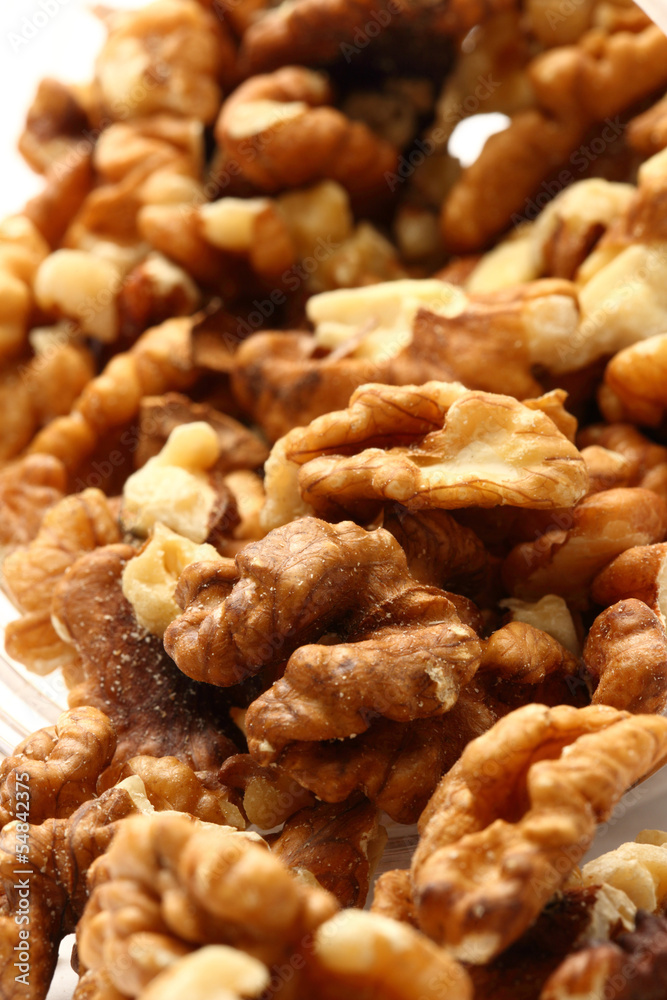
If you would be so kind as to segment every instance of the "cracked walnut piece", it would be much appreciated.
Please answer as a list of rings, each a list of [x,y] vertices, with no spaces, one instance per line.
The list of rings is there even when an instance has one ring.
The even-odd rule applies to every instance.
[[[99,776],[110,763],[116,747],[116,734],[108,718],[98,709],[87,706],[70,710],[60,715],[55,726],[39,730],[18,744],[11,756],[5,757],[0,766],[0,829],[16,817],[17,803],[26,796],[17,794],[17,785],[29,786],[29,805],[21,804],[21,808],[28,812],[31,824],[39,824],[51,818],[59,819],[68,817],[84,802],[94,797]]]
[[[0,556],[17,546],[27,545],[37,534],[46,510],[64,497],[67,482],[66,471],[59,460],[51,456],[33,455],[8,465],[0,470]]]
[[[396,168],[398,153],[392,145],[377,136],[363,123],[350,120],[330,105],[333,96],[326,76],[298,66],[287,66],[273,73],[245,80],[223,105],[215,130],[218,143],[237,164],[245,178],[262,191],[273,192],[285,187],[300,187],[325,179],[337,181],[355,198],[363,200],[389,194],[384,174]]]
[[[667,760],[667,719],[651,715],[634,716],[599,705],[580,709],[527,705],[502,719],[488,732],[468,745],[459,761],[443,779],[420,819],[421,837],[411,866],[419,926],[456,956],[480,965],[486,962],[517,940],[578,864],[592,842],[597,823],[606,819],[624,792]]]
[[[243,833],[201,823],[180,813],[130,817],[120,828],[109,850],[96,864],[90,874],[91,898],[77,931],[78,952],[85,967],[96,972],[104,968],[114,987],[126,996],[135,997],[159,973],[199,945],[222,944],[236,947],[269,965],[289,957],[302,941],[339,908],[334,898],[324,890],[294,877],[278,858]]]
[[[5,632],[6,652],[36,673],[45,674],[60,666],[65,670],[66,678],[77,677],[78,656],[57,631],[51,617],[51,602],[55,588],[67,569],[84,553],[119,541],[120,533],[109,500],[99,489],[89,489],[81,493],[67,496],[46,511],[37,535],[26,547],[17,549],[6,558],[3,567],[5,585],[13,601],[23,613],[23,617],[7,625]]]
[[[287,675],[270,699],[282,720],[293,692],[299,692],[293,707],[295,714],[289,734],[281,733],[282,746],[290,739],[324,739],[363,732],[377,713],[401,720],[441,713],[457,701],[459,687],[473,676],[482,650],[474,631],[462,623],[444,592],[421,586],[409,576],[405,555],[393,537],[382,529],[368,532],[349,521],[334,526],[313,518],[302,518],[270,533],[264,540],[246,546],[235,560],[240,579],[228,596],[204,606],[198,605],[194,588],[185,611],[165,632],[165,648],[186,675],[227,687],[259,672],[264,666],[290,658]],[[389,676],[377,667],[376,658],[400,647],[407,673]],[[324,685],[316,702],[311,705],[308,676],[317,669]],[[340,680],[350,668],[355,681],[341,688]],[[319,643],[326,636],[339,644]],[[342,673],[331,672],[333,662]]]
[[[135,549],[126,545],[113,545],[95,550],[77,561],[66,573],[54,596],[53,613],[61,635],[66,636],[81,658],[83,680],[70,694],[70,704],[94,705],[110,718],[118,734],[118,743],[112,766],[116,770],[136,755],[175,756],[198,772],[217,769],[225,758],[238,750],[223,731],[227,723],[228,705],[221,691],[188,681],[164,652],[161,641],[138,624],[131,606],[122,593],[121,579],[126,563],[135,556]]]
[[[574,504],[588,489],[588,473],[577,449],[538,406],[529,407],[508,396],[466,390],[458,383],[430,382],[420,386],[365,385],[353,393],[348,408],[319,418],[304,428],[296,428],[275,445],[267,464],[265,525],[271,526],[292,516],[292,508],[304,501],[326,517],[373,502],[396,501],[411,509],[511,506],[546,510]]]

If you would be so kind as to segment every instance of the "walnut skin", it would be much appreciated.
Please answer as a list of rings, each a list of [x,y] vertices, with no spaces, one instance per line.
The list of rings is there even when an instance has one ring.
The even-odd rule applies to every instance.
[[[620,553],[635,546],[661,542],[667,532],[667,507],[657,494],[645,489],[633,488],[617,488],[593,494],[580,501],[571,512],[562,512],[554,517],[554,526],[534,541],[521,543],[510,552],[503,565],[503,580],[512,594],[526,600],[534,600],[547,594],[561,595],[576,607],[586,607],[589,602],[590,586],[595,576]]]
[[[139,626],[121,588],[121,577],[125,564],[136,554],[132,546],[114,545],[99,549],[76,562],[62,580],[54,597],[54,613],[61,634],[66,635],[81,658],[84,680],[70,694],[70,703],[92,705],[104,711],[116,728],[118,743],[112,766],[118,770],[129,758],[144,754],[159,757],[174,755],[198,772],[214,769],[237,748],[225,734],[228,706],[221,692],[189,681],[176,667],[163,650],[160,640]]]
[[[271,844],[272,852],[282,860],[287,867],[296,871],[305,870],[315,877],[321,886],[333,894],[342,907],[363,907],[366,900],[373,868],[384,847],[386,835],[379,825],[377,809],[363,799],[354,799],[342,805],[319,804],[301,810],[287,820],[282,831]]]
[[[655,612],[640,600],[632,598],[618,602],[601,613],[591,627],[584,649],[584,661],[595,686],[591,703],[608,705],[635,713],[646,712],[662,713],[667,703],[667,635],[663,623]]]
[[[550,509],[574,504],[586,491],[589,477],[578,451],[540,409],[526,407],[510,397],[465,390],[456,383],[429,382],[422,386],[391,387],[377,384],[364,385],[352,395],[348,409],[320,417],[308,427],[295,429],[276,445],[267,465],[267,517],[277,522],[289,508],[285,498],[274,496],[276,479],[298,474],[298,487],[302,499],[318,512],[335,516],[373,501],[397,501],[410,510],[429,508],[490,507],[507,504],[534,509]]]
[[[528,705],[501,719],[489,732],[470,744],[440,784],[420,820],[421,838],[411,866],[419,924],[423,930],[453,953],[479,965],[490,960],[519,938],[582,858],[591,843],[597,823],[607,818],[624,791],[662,763],[667,755],[667,719],[650,715],[634,716],[599,705],[581,709]]]
[[[116,736],[109,719],[95,707],[82,707],[63,713],[54,727],[46,728],[34,733],[18,745],[11,756],[5,758],[0,765],[0,828],[16,817],[17,801],[17,782],[29,786],[30,800],[28,811],[31,823],[39,824],[49,819],[67,818],[83,803],[94,797],[99,776],[110,763],[116,747]]]
[[[257,839],[219,827],[203,826],[185,815],[173,813],[131,817],[121,827],[111,847],[91,871],[91,898],[77,932],[78,953],[84,965],[95,972],[104,968],[114,987],[127,996],[137,996],[160,971],[199,945],[224,944],[240,949],[269,965],[285,959],[319,924],[338,910],[335,899],[328,893],[293,877],[282,863]]]
[[[653,545],[639,546],[629,548],[610,563],[595,577],[591,590],[591,595],[595,603],[607,607],[619,601],[629,598],[637,598],[653,610],[664,626],[667,607],[667,595],[664,590],[667,550],[667,543],[658,543]]]
[[[5,584],[13,601],[23,613],[23,618],[8,624],[5,633],[5,646],[9,654],[37,673],[48,673],[60,665],[69,677],[77,676],[78,660],[76,653],[56,631],[51,619],[51,601],[58,582],[66,571],[83,553],[120,540],[120,533],[114,513],[105,495],[98,489],[87,489],[83,493],[66,496],[46,512],[36,537],[24,548],[18,549],[8,556],[3,565]]]
[[[352,197],[363,200],[389,194],[384,175],[396,169],[398,153],[392,145],[376,136],[363,123],[351,121],[330,106],[332,96],[327,77],[299,66],[287,66],[273,73],[246,80],[223,105],[215,130],[218,143],[239,166],[244,177],[261,191],[272,192],[285,187],[299,187],[328,178],[339,183],[349,191]]]
[[[0,551],[6,551],[18,546],[27,545],[36,535],[46,510],[63,497],[66,486],[66,472],[61,462],[54,457],[35,455],[11,464],[0,470]]]

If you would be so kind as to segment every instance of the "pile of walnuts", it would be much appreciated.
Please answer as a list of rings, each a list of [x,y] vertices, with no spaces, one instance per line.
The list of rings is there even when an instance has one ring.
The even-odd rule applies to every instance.
[[[69,710],[0,763],[0,998],[46,1000],[62,937],[76,931],[77,1000],[178,1000],[182,997],[350,1000],[650,1000],[667,992],[667,834],[654,830],[587,865],[584,856],[624,793],[667,763],[667,41],[632,0],[282,0],[155,0],[137,11],[100,10],[109,33],[90,84],[41,82],[19,144],[27,162],[44,176],[44,191],[0,226],[0,537],[3,588],[18,612],[5,631],[6,654],[40,675],[59,669],[69,689]],[[461,120],[490,111],[509,119],[468,166],[455,159],[449,139]],[[386,848],[388,819],[416,844],[409,866],[374,876]]]

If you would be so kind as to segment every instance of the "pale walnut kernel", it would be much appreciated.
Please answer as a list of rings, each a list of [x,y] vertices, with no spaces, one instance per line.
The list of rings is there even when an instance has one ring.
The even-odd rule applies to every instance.
[[[491,960],[520,936],[577,865],[591,844],[597,823],[607,818],[623,792],[663,763],[667,752],[667,720],[653,715],[634,716],[598,705],[581,709],[528,705],[501,719],[488,733],[469,744],[459,761],[444,778],[420,819],[421,839],[411,866],[420,927],[454,954],[479,965]]]
[[[141,993],[141,1000],[180,1000],[185,995],[201,997],[215,996],[216,1000],[237,1000],[260,997],[270,982],[270,973],[263,963],[236,949],[223,945],[208,945],[174,961],[164,972],[159,973]]]
[[[411,510],[435,508],[490,507],[508,504],[526,508],[547,509],[573,505],[585,493],[589,478],[578,450],[563,436],[551,419],[536,409],[530,409],[510,397],[462,389],[458,384],[431,382],[421,386],[365,385],[352,394],[348,408],[319,418],[305,428],[295,428],[277,448],[282,448],[287,462],[298,469],[296,478],[301,498],[321,514],[329,515],[394,500]],[[267,502],[276,508],[287,507],[284,489],[274,494],[272,469],[266,479]]]
[[[198,544],[164,526],[160,521],[156,521],[150,538],[138,555],[127,563],[122,578],[123,593],[132,606],[139,625],[156,635],[162,636],[169,623],[182,612],[173,597],[180,576],[188,565],[202,561],[216,561],[220,558],[215,548],[208,544]]]
[[[35,297],[38,304],[43,310],[59,319],[65,317],[75,321],[83,333],[107,343],[112,342],[118,337],[119,327],[116,299],[122,283],[122,276],[117,266],[97,255],[80,250],[62,249],[50,255],[40,266],[35,279]]]
[[[161,522],[167,527],[198,544],[205,542],[215,525],[218,497],[206,473],[216,463],[220,453],[217,435],[208,423],[202,421],[182,425],[175,428],[159,454],[148,460],[142,468],[129,477],[124,486],[121,514],[123,527],[144,538],[156,522]]]

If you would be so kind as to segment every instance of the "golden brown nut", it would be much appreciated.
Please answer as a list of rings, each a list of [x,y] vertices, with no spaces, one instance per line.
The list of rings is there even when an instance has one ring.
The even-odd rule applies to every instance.
[[[609,425],[602,424],[592,425],[584,429],[579,436],[579,442],[582,449],[592,445],[597,445],[619,453],[631,463],[631,485],[639,485],[649,472],[667,462],[667,448],[657,444],[645,436],[633,425],[625,423],[613,423]]]
[[[397,822],[410,824],[416,822],[442,774],[454,764],[469,741],[487,730],[499,715],[477,698],[467,696],[465,691],[452,709],[442,717],[403,723],[380,719],[373,723],[364,734],[344,741],[292,744],[281,753],[279,764],[283,771],[325,802],[341,802],[358,789]]]
[[[409,870],[390,870],[382,874],[375,883],[371,911],[380,915],[417,927],[417,923],[413,897],[411,880]]]
[[[134,557],[136,550],[124,544],[101,548],[78,560],[66,573],[54,596],[53,613],[61,635],[66,637],[81,658],[83,681],[71,692],[70,703],[92,705],[104,711],[116,729],[119,740],[112,767],[119,769],[129,758],[146,754],[156,757],[175,756],[196,771],[214,770],[236,748],[224,731],[229,706],[220,692],[189,681],[176,667],[165,653],[160,640],[139,626],[121,588],[121,576],[127,561]]]
[[[445,511],[425,511],[415,514],[396,504],[396,509],[386,508],[383,518],[383,527],[395,537],[405,551],[410,575],[422,584],[448,589],[456,593],[474,594],[481,585],[488,562],[488,553],[481,541],[472,530],[460,524]]]
[[[528,600],[534,600],[546,594],[559,594],[577,606],[587,606],[592,579],[620,553],[634,546],[661,541],[667,531],[667,508],[659,496],[647,490],[618,488],[597,493],[582,499],[571,512],[561,512],[554,517],[554,526],[534,541],[519,544],[510,552],[503,566],[503,578],[512,595]]]
[[[246,998],[263,996],[271,981],[270,973],[264,964],[244,953],[224,945],[208,945],[174,961],[165,971],[158,974],[140,994],[142,1000],[176,1000],[184,995],[205,996],[213,992],[222,1000],[241,1000]]]
[[[357,663],[354,705],[336,695],[337,681],[325,687],[316,720],[317,739],[363,732],[375,710],[403,721],[426,714],[439,714],[456,701],[458,689],[474,672],[481,647],[473,631],[462,624],[444,593],[417,585],[409,575],[403,550],[387,531],[367,532],[348,521],[334,526],[306,517],[276,530],[260,542],[249,544],[235,559],[240,579],[227,598],[203,607],[196,604],[166,629],[165,648],[187,675],[227,687],[259,672],[264,666],[290,658],[293,672],[279,690],[301,690],[310,656],[327,675],[327,663],[337,663],[344,671],[346,657]],[[417,660],[408,677],[389,693],[372,666],[378,650],[395,648],[404,629],[412,623],[406,642]],[[326,719],[325,701],[332,698],[340,717]],[[308,645],[328,635],[341,641],[340,645]],[[303,726],[310,732],[306,711],[282,746]],[[422,705],[412,704],[412,696],[419,687]]]
[[[632,716],[600,705],[581,709],[528,705],[503,718],[489,732],[469,745],[458,762],[441,782],[420,820],[421,838],[411,867],[420,926],[433,938],[446,944],[449,952],[481,965],[518,939],[585,854],[593,838],[597,822],[606,819],[623,792],[662,763],[667,753],[667,720],[655,715]]]
[[[218,436],[219,456],[214,468],[222,474],[241,469],[255,469],[261,467],[268,456],[268,450],[256,434],[229,416],[207,404],[193,403],[187,397],[177,393],[168,393],[163,396],[144,398],[141,403],[139,418],[139,437],[135,453],[135,463],[137,467],[143,466],[147,460],[159,453],[173,429],[185,423],[204,421],[210,424]]]
[[[579,660],[548,633],[523,621],[514,621],[493,632],[484,645],[482,659],[475,683],[483,688],[494,700],[510,708],[516,708],[530,701],[548,705],[567,704],[587,704],[589,700],[586,687],[579,678]]]
[[[632,119],[628,124],[627,141],[632,148],[644,156],[649,157],[667,147],[667,97],[663,97],[647,110]]]
[[[521,217],[534,194],[548,175],[555,174],[581,142],[592,124],[614,116],[643,96],[647,96],[667,82],[665,67],[666,45],[664,35],[652,24],[634,34],[622,31],[612,35],[596,29],[586,33],[577,45],[563,46],[538,55],[528,67],[529,78],[535,94],[535,106],[513,115],[509,128],[489,138],[478,160],[465,170],[444,204],[441,222],[445,240],[457,252],[470,252],[483,247],[517,217]]]
[[[81,493],[65,497],[46,512],[38,533],[28,546],[18,549],[9,555],[3,565],[4,582],[10,597],[23,614],[23,618],[8,624],[5,634],[6,649],[9,654],[37,673],[48,673],[60,665],[67,671],[75,671],[78,659],[76,653],[58,634],[51,621],[51,602],[56,585],[66,571],[83,553],[121,540],[115,515],[101,490],[89,489]]]
[[[663,419],[667,403],[664,384],[667,373],[667,335],[662,334],[641,341],[620,351],[611,359],[605,371],[605,381],[600,393],[600,404],[606,418],[611,421],[631,421],[647,426],[658,426]]]
[[[48,246],[28,215],[24,214],[10,217],[0,224],[0,360],[4,361],[19,354],[25,346],[33,304],[32,287],[35,270],[48,253]]]
[[[378,813],[375,807],[363,799],[358,798],[333,806],[321,803],[301,810],[287,820],[282,831],[271,844],[272,853],[281,859],[287,867],[297,872],[306,872],[315,877],[320,885],[332,893],[343,907],[364,907],[373,871],[386,842],[386,833],[378,821]]]
[[[309,995],[331,1000],[344,996],[357,1000],[370,996],[390,996],[400,1000],[410,1000],[415,996],[428,1000],[473,1000],[472,985],[466,969],[413,928],[377,914],[353,910],[345,910],[321,926],[315,934],[314,953],[317,967],[308,970],[312,983]]]
[[[348,409],[320,417],[305,428],[296,428],[275,446],[267,465],[265,525],[273,526],[287,518],[292,496],[300,497],[318,512],[333,516],[384,501],[397,501],[409,509],[512,506],[542,509],[570,506],[585,493],[588,483],[587,471],[577,450],[546,415],[509,397],[474,391],[467,392],[457,383],[430,382],[422,386],[392,387],[374,384],[363,386],[352,395]]]
[[[108,19],[109,36],[96,62],[96,78],[104,108],[117,120],[164,112],[199,119],[208,123],[214,119],[220,105],[221,93],[218,80],[224,75],[228,81],[233,76],[234,48],[220,21],[193,0],[164,0],[135,11],[116,11]]]
[[[33,455],[6,466],[0,470],[0,552],[14,547],[28,544],[36,535],[46,510],[62,498],[66,487],[66,473],[63,465],[57,458],[46,455]]]
[[[635,598],[647,605],[658,617],[662,623],[666,624],[667,595],[663,592],[667,543],[659,543],[654,545],[633,547],[628,549],[615,559],[594,579],[590,595],[596,603],[608,607],[616,602],[631,598]]]
[[[184,762],[173,756],[157,757],[142,755],[129,759],[116,774],[108,774],[103,780],[102,785],[108,786],[111,780],[118,784],[133,776],[138,776],[143,784],[147,799],[156,811],[173,810],[191,815],[207,823],[244,829],[245,821],[232,793],[225,783],[209,772],[196,772]]]
[[[12,928],[26,927],[25,922],[17,923],[17,919],[27,912],[30,918],[29,957],[26,995],[33,1000],[44,1000],[56,965],[60,941],[66,935],[73,932],[82,913],[88,896],[86,877],[90,864],[107,849],[116,831],[118,821],[135,810],[132,800],[125,790],[112,789],[100,797],[83,803],[68,819],[50,819],[40,824],[10,823],[0,834],[0,985],[8,998],[17,996],[15,943],[20,949],[26,945],[12,932]]]
[[[332,95],[326,76],[297,66],[289,66],[270,74],[246,80],[224,104],[216,126],[216,138],[227,154],[236,161],[244,177],[262,191],[273,192],[285,187],[299,187],[327,178],[339,182],[354,197],[362,200],[388,194],[384,174],[397,166],[397,152],[393,146],[376,136],[362,123],[352,121],[330,106]]]
[[[546,983],[540,996],[541,1000],[564,1000],[569,997],[582,996],[602,996],[612,990],[615,1000],[641,1000],[652,995],[659,996],[667,984],[666,959],[667,933],[667,921],[665,917],[638,912],[636,930],[618,935],[613,943],[597,944],[568,956]]]
[[[116,736],[109,719],[100,711],[91,707],[83,707],[63,713],[54,727],[46,728],[34,733],[18,745],[11,756],[4,758],[0,767],[0,827],[6,825],[21,812],[28,815],[31,823],[39,824],[51,818],[59,819],[68,817],[87,800],[94,798],[98,778],[111,761],[115,750]]]
[[[76,149],[77,141],[81,141],[83,132],[89,125],[87,116],[73,89],[54,79],[48,77],[40,81],[27,115],[24,130],[18,142],[20,152],[33,169],[40,173],[47,173],[52,166]]]
[[[60,244],[72,220],[77,214],[93,186],[94,178],[90,145],[86,143],[86,148],[72,153],[54,165],[46,174],[44,190],[26,203],[24,213],[51,248],[56,249]]]
[[[129,352],[116,355],[98,376],[88,384],[74,405],[69,415],[55,419],[35,437],[29,449],[31,453],[51,454],[61,459],[70,473],[74,471],[90,456],[105,433],[133,419],[138,412],[142,398],[192,386],[196,376],[191,363],[189,347],[189,337],[193,320],[176,317],[144,333]]]
[[[148,328],[159,324],[171,317],[192,315],[202,302],[199,290],[187,273],[159,253],[153,251],[125,277],[117,302],[119,329],[119,340],[121,344],[132,343]]]
[[[667,634],[663,623],[655,612],[640,600],[632,598],[620,601],[603,611],[594,621],[584,647],[584,661],[595,686],[592,698],[592,704],[604,704],[632,712],[662,712],[667,704]]]
[[[262,830],[271,830],[279,826],[296,812],[315,803],[314,796],[278,767],[262,767],[247,754],[238,754],[230,757],[224,762],[218,773],[219,780],[225,785],[242,793],[244,814],[248,817],[248,821]]]
[[[633,485],[632,480],[632,466],[629,460],[623,457],[620,453],[603,448],[597,445],[591,445],[581,450],[581,454],[587,468],[589,476],[589,493],[599,492],[608,489]]]
[[[184,815],[172,813],[129,818],[119,830],[113,844],[91,873],[92,896],[77,932],[78,951],[84,966],[95,971],[105,968],[112,984],[126,996],[137,996],[159,972],[198,945],[225,944],[239,948],[269,965],[286,959],[316,927],[338,909],[334,898],[328,893],[293,877],[280,861],[269,852],[258,837],[199,823]]]
[[[580,877],[583,885],[588,886],[604,884],[626,894],[636,908],[650,913],[663,912],[667,890],[667,851],[665,847],[665,835],[662,831],[646,830],[640,833],[635,841],[624,843],[618,848],[590,861],[582,868]]]
[[[536,602],[528,602],[513,598],[504,599],[498,603],[500,607],[507,610],[510,620],[516,622],[524,622],[552,636],[574,656],[578,658],[581,653],[581,644],[573,616],[564,599],[550,593]]]

